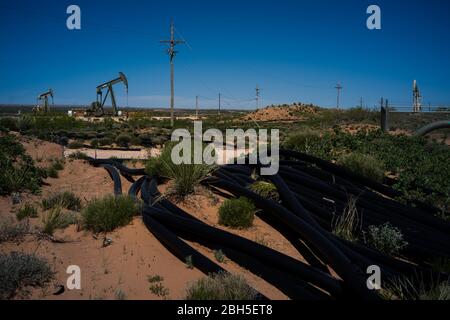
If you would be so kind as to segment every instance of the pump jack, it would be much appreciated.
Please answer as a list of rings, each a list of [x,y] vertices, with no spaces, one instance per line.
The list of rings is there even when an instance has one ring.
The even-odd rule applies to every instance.
[[[33,112],[37,113],[38,112],[45,112],[45,113],[49,112],[49,104],[48,97],[51,97],[52,101],[52,105],[54,103],[53,98],[54,97],[52,89],[49,89],[48,91],[41,94],[37,97],[37,103],[36,107],[33,108]],[[42,103],[44,104],[40,105],[40,101],[44,102]]]
[[[89,108],[87,112],[89,114],[93,114],[96,116],[102,116],[105,114],[104,107],[106,100],[109,94],[111,96],[111,100],[113,112],[113,116],[118,116],[118,112],[114,93],[113,89],[113,85],[122,82],[124,83],[126,89],[126,93],[128,96],[128,82],[126,76],[121,72],[119,72],[119,77],[113,80],[104,83],[96,87],[97,93],[97,100],[91,104],[90,110]],[[103,89],[108,89],[104,98],[103,97]]]

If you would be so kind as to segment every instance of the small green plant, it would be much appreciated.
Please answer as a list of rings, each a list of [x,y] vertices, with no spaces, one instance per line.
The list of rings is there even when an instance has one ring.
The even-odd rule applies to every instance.
[[[177,165],[173,163],[171,155],[174,144],[172,143],[167,143],[158,158],[149,158],[146,164],[146,172],[152,176],[164,176],[173,179],[173,185],[170,192],[181,198],[183,198],[195,192],[195,188],[199,185],[202,180],[208,176],[208,174],[213,171],[215,166],[203,164],[181,164]]]
[[[225,273],[219,273],[211,275],[210,277],[202,278],[195,282],[189,285],[187,289],[186,300],[255,300],[257,296],[257,292],[247,284],[246,280],[242,276]]]
[[[98,145],[101,146],[105,146],[113,144],[113,140],[111,138],[106,137],[98,139]]]
[[[54,273],[47,261],[32,254],[28,254],[19,252],[12,252],[8,254],[0,253],[0,300],[8,299],[12,299],[18,294],[25,294],[28,292],[22,292],[28,287],[42,287],[49,283],[54,276]]]
[[[6,218],[0,222],[0,243],[2,242],[13,241],[20,241],[25,235],[29,233],[29,225],[23,223],[15,224],[12,218]]]
[[[47,176],[51,178],[55,178],[55,179],[59,177],[58,171],[56,170],[54,166],[49,166],[51,167],[47,168]]]
[[[384,178],[384,167],[381,161],[378,160],[372,156],[356,152],[352,152],[352,153],[342,156],[338,159],[337,163],[342,166],[356,174],[360,175],[369,179],[382,183]]]
[[[185,264],[188,269],[193,269],[194,267],[193,258],[190,254],[190,256],[187,256],[185,259]]]
[[[356,205],[357,201],[357,198],[351,195],[344,210],[340,216],[335,216],[332,223],[332,230],[333,234],[346,240],[352,242],[357,241],[358,237],[358,232],[360,228],[359,217]]]
[[[52,166],[55,170],[60,171],[64,169],[64,161],[60,159],[53,159],[52,162]]]
[[[80,149],[84,147],[84,143],[81,141],[73,141],[69,143],[68,146],[69,149]]]
[[[169,294],[169,289],[165,287],[163,283],[159,282],[151,285],[150,284],[149,290],[155,295],[162,298],[166,298]]]
[[[27,203],[21,208],[19,210],[16,215],[17,219],[20,221],[21,221],[26,218],[35,218],[38,216],[38,212],[36,208],[32,205]]]
[[[69,159],[76,160],[88,160],[89,158],[89,156],[87,154],[80,151],[77,151],[69,155]]]
[[[149,283],[155,283],[164,281],[164,278],[162,276],[158,275],[153,275],[155,276],[148,276],[147,279]]]
[[[450,280],[442,281],[436,281],[434,280],[430,283],[426,283],[421,279],[417,279],[414,281],[406,277],[400,277],[389,281],[381,291],[382,297],[388,300],[434,300],[432,301],[441,300],[450,300]]]
[[[257,181],[250,186],[250,190],[260,195],[260,196],[269,200],[276,201],[276,203],[279,199],[279,194],[277,189],[275,185],[272,183],[264,181]]]
[[[284,147],[290,149],[305,153],[310,154],[313,149],[315,149],[315,146],[320,145],[321,141],[321,137],[319,133],[308,128],[304,128],[297,132],[287,137],[286,141],[284,143]]]
[[[367,236],[367,243],[372,247],[386,254],[390,255],[394,255],[400,252],[404,248],[409,244],[403,239],[403,235],[401,231],[388,222],[380,226],[369,226]]]
[[[226,199],[219,209],[219,224],[230,227],[235,228],[248,228],[252,226],[254,218],[254,214],[256,209],[252,202],[248,199],[244,197],[241,197],[237,199]]]
[[[226,257],[222,250],[218,249],[220,250],[214,250],[214,256],[216,260],[220,263],[225,263],[226,261]]]
[[[155,276],[148,276],[147,280],[150,284],[149,288],[152,293],[159,297],[166,298],[169,294],[169,289],[165,288],[163,284],[164,278],[158,275],[153,275]]]
[[[42,206],[44,210],[48,210],[59,206],[66,209],[74,211],[80,211],[82,207],[81,201],[79,197],[78,197],[72,192],[67,191],[65,192],[57,193],[49,196],[49,197],[42,200]]]
[[[117,145],[124,147],[128,147],[128,146],[132,140],[132,138],[129,134],[125,133],[122,133],[116,137],[116,141]]]
[[[110,195],[101,199],[97,199],[92,201],[86,206],[82,212],[82,224],[84,228],[97,233],[100,232],[109,232],[114,230],[119,227],[124,226],[130,223],[133,217],[139,214],[139,206],[134,199],[128,196],[123,196],[115,197]]]
[[[42,217],[42,231],[44,234],[51,235],[58,229],[65,229],[74,222],[72,218],[62,211],[61,207],[56,207],[45,213]]]

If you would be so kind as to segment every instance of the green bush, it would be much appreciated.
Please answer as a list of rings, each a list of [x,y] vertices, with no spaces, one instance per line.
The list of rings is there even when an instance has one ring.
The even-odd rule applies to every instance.
[[[132,137],[128,134],[126,133],[122,133],[116,137],[116,141],[117,145],[124,147],[128,147],[129,143],[132,141]]]
[[[278,191],[275,185],[272,183],[264,181],[258,181],[254,183],[248,188],[254,192],[258,194],[262,197],[268,199],[268,200],[277,201],[279,200],[279,196]]]
[[[357,204],[357,197],[351,196],[344,210],[340,216],[335,216],[332,223],[332,230],[333,234],[346,240],[352,242],[356,241],[358,238],[358,233],[360,226],[360,222],[359,215],[357,209],[356,202]]]
[[[290,149],[309,154],[313,154],[312,150],[314,150],[317,146],[321,144],[321,137],[319,132],[306,128],[305,128],[287,137],[284,143],[284,148]]]
[[[372,156],[354,152],[349,154],[341,156],[338,160],[337,163],[350,171],[354,173],[362,176],[369,179],[382,183],[384,178],[384,170],[383,163]]]
[[[111,196],[107,196],[104,198],[91,201],[84,209],[82,212],[82,219],[83,227],[94,232],[109,232],[114,230],[119,227],[124,226],[130,223],[133,217],[139,214],[139,206],[132,197],[122,196],[117,197]]]
[[[48,210],[57,207],[61,207],[69,210],[76,211],[80,211],[82,206],[80,198],[75,195],[74,193],[66,191],[66,192],[57,193],[49,196],[49,197],[42,200],[42,206],[44,210]]]
[[[0,127],[3,127],[9,130],[10,131],[18,131],[18,123],[17,119],[10,117],[3,117],[5,118],[0,118]]]
[[[201,279],[189,285],[187,289],[186,300],[255,300],[257,297],[257,292],[247,284],[246,280],[242,276],[223,273],[219,273]]]
[[[1,242],[12,241],[18,241],[22,239],[29,231],[29,225],[27,224],[22,223],[16,224],[14,223],[13,219],[5,219],[0,222],[0,244]]]
[[[45,213],[42,217],[42,232],[46,234],[51,235],[58,229],[64,229],[75,222],[72,216],[63,212],[61,207],[56,207]]]
[[[106,138],[102,138],[98,139],[98,145],[101,146],[105,146],[113,144],[113,142],[112,138],[104,137]]]
[[[41,169],[35,166],[33,159],[25,153],[25,150],[22,145],[18,142],[16,137],[11,135],[2,135],[0,139],[0,195],[8,195],[14,192],[21,192],[27,190],[33,193],[39,192],[42,183],[42,179],[46,174],[45,169]]]
[[[28,204],[26,204],[17,212],[16,216],[19,221],[20,221],[26,218],[35,218],[38,216],[38,212],[36,208],[32,205]]]
[[[369,226],[367,236],[367,241],[368,245],[386,254],[390,255],[394,255],[400,252],[404,248],[409,244],[403,239],[403,235],[401,231],[388,222],[380,226]]]
[[[235,228],[247,228],[252,226],[254,218],[255,207],[253,203],[248,199],[244,197],[241,197],[237,199],[226,199],[219,209],[219,224],[230,227]]]
[[[91,148],[98,148],[100,144],[99,143],[99,139],[95,138],[91,140],[90,144]]]
[[[47,176],[51,178],[55,178],[55,179],[59,177],[58,171],[54,168],[56,167],[50,166],[51,167],[47,168]]]
[[[172,149],[174,145],[173,143],[167,143],[158,158],[148,158],[146,165],[146,173],[152,176],[164,176],[173,179],[173,187],[171,191],[176,195],[181,198],[193,193],[199,184],[215,167],[211,165],[199,164],[174,164],[171,157]]]
[[[69,149],[80,149],[84,147],[84,145],[83,141],[73,141],[69,143],[68,146]]]
[[[0,300],[11,299],[28,287],[42,287],[49,283],[54,276],[54,273],[47,261],[32,254],[28,254],[19,252],[11,252],[13,253],[6,254],[0,253]]]

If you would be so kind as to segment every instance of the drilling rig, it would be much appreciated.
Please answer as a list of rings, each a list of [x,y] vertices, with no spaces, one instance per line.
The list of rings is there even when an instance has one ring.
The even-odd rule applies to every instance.
[[[109,94],[111,96],[111,100],[113,116],[118,116],[119,114],[117,107],[114,93],[113,89],[113,85],[121,82],[125,85],[127,97],[128,95],[128,82],[126,76],[121,72],[119,72],[119,77],[110,81],[104,83],[96,87],[97,97],[96,101],[92,103],[90,108],[87,110],[87,114],[102,117],[105,113],[104,106]],[[103,97],[103,90],[108,89],[104,98]]]
[[[48,99],[50,96],[52,100],[52,104],[54,103],[53,98],[54,97],[52,88],[51,90],[50,88],[49,90],[41,94],[37,97],[37,105],[33,108],[33,112],[35,113],[39,113],[43,112],[45,113],[49,112],[49,103]],[[42,105],[41,103],[42,101]]]

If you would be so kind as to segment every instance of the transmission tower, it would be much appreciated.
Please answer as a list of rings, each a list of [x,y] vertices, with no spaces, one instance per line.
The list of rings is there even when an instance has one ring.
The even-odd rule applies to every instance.
[[[341,108],[340,107],[340,91],[344,88],[339,84],[341,83],[338,83],[335,88],[337,89],[337,109]]]
[[[170,46],[167,50],[167,52],[170,58],[171,74],[171,98],[170,103],[171,123],[172,128],[174,125],[174,60],[175,56],[178,52],[174,50],[176,45],[185,43],[185,41],[183,40],[176,40],[174,37],[174,24],[172,19],[171,23],[170,30],[170,40],[161,40],[160,43],[166,43]]]

